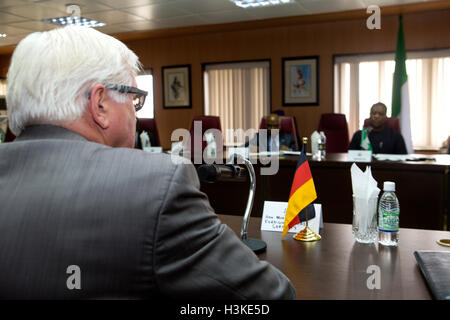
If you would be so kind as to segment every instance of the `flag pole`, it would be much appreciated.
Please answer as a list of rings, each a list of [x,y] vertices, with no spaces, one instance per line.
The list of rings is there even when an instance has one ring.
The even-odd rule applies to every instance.
[[[299,232],[294,236],[293,237],[294,239],[299,241],[308,242],[317,241],[321,239],[321,236],[316,233],[309,228],[308,221],[308,208],[306,205],[305,210],[305,215],[306,225],[304,229]],[[306,148],[308,139],[307,137],[303,137],[303,145],[302,152],[305,152],[305,157],[306,155]]]
[[[321,240],[321,236],[309,228],[308,223],[308,215],[307,208],[305,208],[306,218],[306,225],[304,229],[299,232],[295,235],[292,237],[296,240],[305,242],[309,242]]]

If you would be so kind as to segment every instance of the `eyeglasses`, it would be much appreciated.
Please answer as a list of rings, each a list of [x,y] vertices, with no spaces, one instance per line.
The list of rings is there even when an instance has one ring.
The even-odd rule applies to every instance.
[[[111,84],[107,84],[106,83],[105,88],[118,91],[118,92],[126,94],[133,94],[133,104],[136,112],[140,110],[141,110],[144,105],[146,97],[148,93],[147,91],[141,90],[135,87],[123,85]]]
[[[146,96],[147,96],[148,92],[131,86],[121,85],[105,84],[105,88],[118,91],[118,92],[126,94],[134,94],[133,99],[133,104],[136,112],[140,110],[141,110],[144,105]],[[90,92],[86,92],[86,96],[89,101],[90,98]]]

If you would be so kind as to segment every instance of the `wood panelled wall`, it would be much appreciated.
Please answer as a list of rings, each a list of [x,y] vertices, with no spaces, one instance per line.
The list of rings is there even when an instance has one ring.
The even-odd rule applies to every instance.
[[[263,21],[247,22],[215,26],[203,26],[170,30],[118,35],[139,57],[145,68],[153,68],[155,114],[163,147],[170,148],[170,134],[177,128],[189,128],[193,116],[203,114],[203,86],[202,63],[226,62],[267,59],[271,60],[271,110],[283,109],[287,115],[296,116],[299,136],[309,136],[317,128],[321,114],[333,112],[333,56],[343,54],[390,52],[395,51],[398,23],[398,13],[403,13],[403,23],[407,50],[437,49],[450,47],[450,5],[441,5],[430,10],[430,3],[426,3],[423,11],[421,5],[381,8],[381,30],[367,30],[365,21],[369,15],[363,10],[312,16],[274,19]],[[282,107],[282,57],[319,55],[319,106],[301,107]],[[162,107],[162,90],[161,67],[180,64],[190,64],[192,83],[192,108],[168,110]],[[5,77],[10,54],[0,56],[0,76]]]
[[[9,54],[2,54],[4,55],[0,55],[0,78],[6,78],[6,76],[8,69],[11,55]]]
[[[273,26],[264,27],[259,22],[253,29],[251,24],[242,24],[242,29],[234,27],[231,31],[204,30],[195,34],[187,34],[126,41],[127,45],[139,56],[144,66],[153,68],[154,77],[154,93],[155,115],[164,147],[170,148],[170,133],[177,128],[189,128],[192,116],[203,114],[203,86],[202,63],[267,59],[271,60],[271,110],[283,109],[287,115],[296,116],[299,136],[309,136],[317,128],[321,114],[333,112],[333,56],[339,54],[350,54],[395,51],[398,23],[398,15],[384,16],[382,8],[381,30],[368,30],[365,25],[368,15],[362,12],[355,18],[334,20],[332,15],[325,21],[304,23],[301,21],[297,24],[286,18],[288,25]],[[319,81],[320,89],[319,106],[303,107],[282,107],[282,57],[318,55],[320,68]],[[440,11],[405,13],[403,19],[405,38],[407,50],[445,48],[450,47],[450,10],[438,10]],[[161,66],[191,64],[192,80],[192,109],[167,110],[162,108],[162,89]]]

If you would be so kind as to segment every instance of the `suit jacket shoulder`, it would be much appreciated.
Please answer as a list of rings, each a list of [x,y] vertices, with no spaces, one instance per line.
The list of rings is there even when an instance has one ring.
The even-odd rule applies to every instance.
[[[0,218],[0,298],[43,299],[147,298],[164,296],[173,298],[272,299],[295,298],[295,291],[287,278],[275,267],[259,260],[215,214],[205,194],[199,190],[199,181],[194,166],[187,159],[161,154],[152,154],[133,149],[113,148],[87,141],[80,136],[61,128],[29,128],[14,142],[0,145],[0,187],[12,186],[9,192],[0,192],[0,202],[4,210]],[[70,290],[67,286],[69,266],[78,266],[81,272],[81,290]]]
[[[280,131],[280,146],[283,145],[294,151],[297,151],[297,147],[295,143],[295,139],[293,135],[290,134],[283,131]]]
[[[349,145],[349,150],[361,150],[361,148],[360,144],[361,140],[362,130],[359,130],[354,133],[354,134]]]

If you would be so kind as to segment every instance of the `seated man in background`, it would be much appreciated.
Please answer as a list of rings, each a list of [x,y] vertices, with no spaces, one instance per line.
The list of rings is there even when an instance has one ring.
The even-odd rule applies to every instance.
[[[20,42],[13,53],[8,74],[7,106],[10,128],[19,137],[12,143],[0,144],[0,298],[7,299],[134,299],[138,298],[191,299],[291,299],[297,296],[288,278],[272,265],[259,259],[215,214],[206,197],[199,189],[199,181],[194,165],[183,158],[172,157],[166,154],[151,154],[134,149],[136,126],[136,111],[142,107],[147,93],[136,88],[136,77],[140,64],[136,55],[117,39],[87,27],[64,27],[45,32],[32,33]]]
[[[387,118],[386,114],[387,110],[386,106],[382,103],[378,102],[371,107],[370,114],[370,126],[366,128],[373,153],[378,154],[378,153],[389,154],[407,154],[406,146],[401,133],[387,126],[386,127]],[[361,150],[365,149],[361,146],[362,130],[358,130],[353,136],[349,146],[349,150]]]
[[[274,152],[281,151],[298,151],[295,142],[294,136],[281,130],[280,120],[278,114],[273,113],[266,117],[267,141],[260,141],[260,133],[256,133],[256,135],[249,141],[245,145],[247,148],[249,145],[258,147],[259,152],[266,151]],[[272,131],[270,131],[275,129],[279,130],[277,135],[272,135]]]

